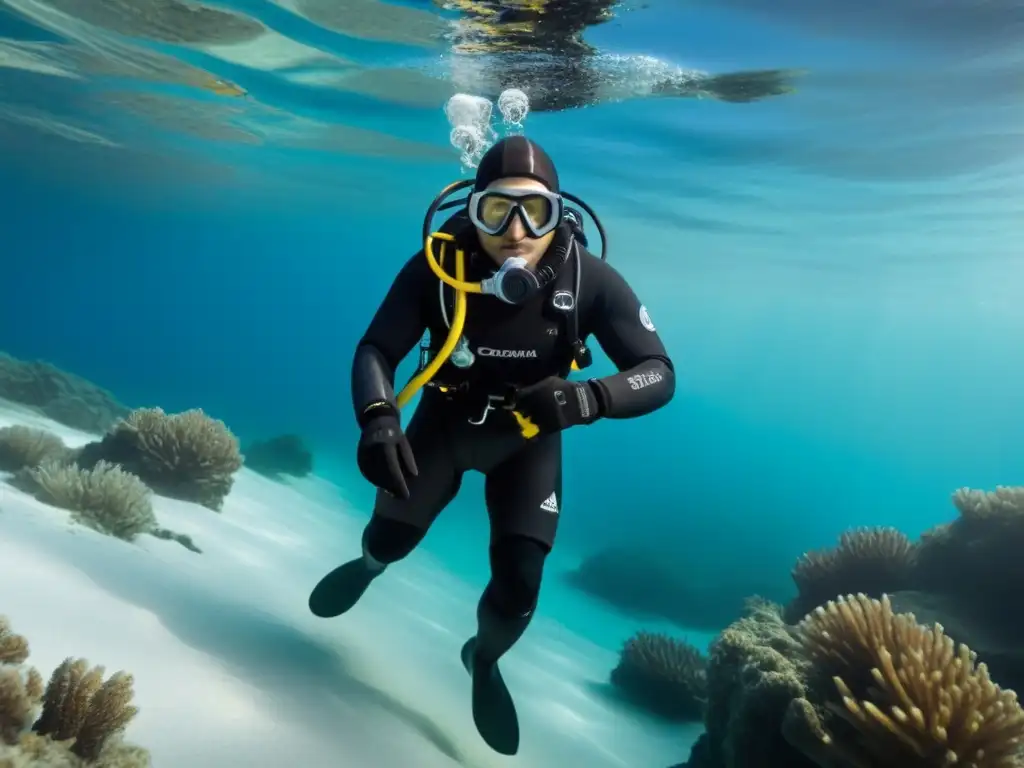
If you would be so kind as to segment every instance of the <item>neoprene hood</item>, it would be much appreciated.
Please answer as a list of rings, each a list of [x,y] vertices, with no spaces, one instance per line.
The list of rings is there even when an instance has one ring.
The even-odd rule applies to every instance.
[[[560,192],[558,175],[553,162],[547,153],[535,142],[522,136],[512,136],[503,139],[492,146],[481,160],[476,173],[474,190],[479,192],[498,179],[510,177],[524,177],[534,179],[542,183],[551,191],[556,193]]]

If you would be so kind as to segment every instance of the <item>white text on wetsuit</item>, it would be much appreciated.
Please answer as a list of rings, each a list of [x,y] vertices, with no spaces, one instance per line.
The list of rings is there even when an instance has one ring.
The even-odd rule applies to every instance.
[[[496,349],[488,347],[479,347],[477,353],[483,357],[510,358],[516,359],[537,358],[537,351],[532,349],[528,350],[521,349],[517,350],[509,349]]]
[[[632,390],[639,390],[656,383],[661,382],[663,378],[661,374],[653,370],[652,370],[626,377]]]

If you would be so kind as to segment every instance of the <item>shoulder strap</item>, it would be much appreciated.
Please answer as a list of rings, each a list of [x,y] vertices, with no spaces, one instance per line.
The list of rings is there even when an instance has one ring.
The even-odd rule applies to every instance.
[[[560,344],[563,349],[563,364],[559,372],[561,378],[567,378],[573,370],[580,370],[590,365],[590,355],[580,335],[579,313],[582,261],[580,257],[579,244],[574,242],[572,255],[570,256],[571,268],[562,270],[556,283],[552,301],[560,318]],[[565,309],[560,308],[558,303],[571,301],[571,305]]]

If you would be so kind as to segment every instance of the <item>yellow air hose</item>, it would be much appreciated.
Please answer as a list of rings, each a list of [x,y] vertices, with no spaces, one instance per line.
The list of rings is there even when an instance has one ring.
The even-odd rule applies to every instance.
[[[424,249],[427,261],[436,276],[455,290],[454,311],[447,338],[439,351],[426,367],[409,381],[399,394],[397,400],[399,408],[403,408],[416,394],[423,387],[430,382],[455,349],[462,336],[465,322],[468,293],[483,293],[480,283],[465,282],[465,255],[462,249],[455,248],[455,278],[448,275],[433,253],[433,240],[442,240],[441,260],[444,260],[446,243],[455,243],[455,238],[448,233],[436,232],[427,236]],[[531,421],[517,411],[513,411],[524,437],[529,439],[539,434],[539,428]]]

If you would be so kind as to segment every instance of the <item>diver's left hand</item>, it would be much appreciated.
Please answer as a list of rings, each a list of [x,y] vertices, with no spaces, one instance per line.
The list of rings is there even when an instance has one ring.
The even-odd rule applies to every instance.
[[[515,410],[527,417],[539,428],[542,434],[561,431],[569,427],[591,423],[599,417],[599,402],[591,384],[587,382],[571,382],[556,376],[551,376],[537,383],[517,390]]]

